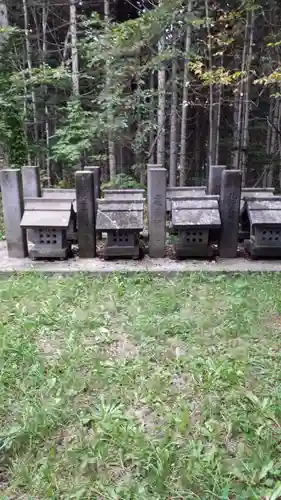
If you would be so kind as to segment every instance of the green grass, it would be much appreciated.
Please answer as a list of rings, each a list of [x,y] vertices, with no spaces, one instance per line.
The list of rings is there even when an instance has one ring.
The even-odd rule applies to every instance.
[[[195,274],[175,279],[154,278],[145,274],[134,277],[115,275],[103,280],[80,277],[66,279],[41,277],[31,274],[0,281],[0,426],[0,499],[103,499],[141,500],[180,499],[278,499],[281,494],[281,369],[281,308],[280,279],[278,274],[232,276]]]

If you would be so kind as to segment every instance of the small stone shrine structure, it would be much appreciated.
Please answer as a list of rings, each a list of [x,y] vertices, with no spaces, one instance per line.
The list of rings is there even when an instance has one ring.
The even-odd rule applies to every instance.
[[[242,213],[245,203],[245,199],[250,197],[255,198],[271,197],[275,195],[274,194],[275,189],[273,188],[243,188],[241,192],[241,198],[240,207],[241,213]]]
[[[144,198],[140,199],[125,199],[121,200],[101,199],[98,200],[98,207],[96,225],[97,231],[107,232],[107,240],[105,245],[104,254],[104,258],[119,258],[126,257],[136,259],[141,256],[140,239],[140,233],[143,229],[144,221]]]
[[[46,259],[50,258],[63,260],[69,258],[71,251],[71,244],[67,237],[67,232],[71,226],[75,228],[76,218],[71,201],[58,199],[56,200],[41,198],[25,198],[25,207],[20,226],[24,229],[28,229],[32,230],[32,246],[29,251],[29,256],[33,259],[37,259],[42,258]]]
[[[144,197],[145,192],[144,189],[104,189],[103,191],[104,197],[105,199],[116,200],[142,200]]]
[[[55,201],[57,200],[68,201],[72,202],[74,212],[77,214],[77,210],[76,197],[75,189],[65,189],[49,188],[45,188],[42,193],[43,198]],[[67,232],[67,239],[73,243],[77,243],[77,232],[76,221],[77,217],[71,220],[70,225]]]
[[[167,212],[171,212],[172,202],[173,199],[181,199],[183,198],[203,196],[206,194],[206,188],[205,186],[195,187],[188,187],[184,186],[186,187],[168,187],[166,191],[166,210]]]
[[[60,189],[54,188],[44,188],[42,192],[42,197],[55,200],[59,199],[60,200],[67,200],[72,201],[74,211],[77,212],[76,196],[75,189],[66,189],[58,188]]]
[[[250,230],[250,239],[245,241],[245,247],[252,258],[265,257],[274,257],[281,258],[281,197],[278,196],[270,197],[247,198],[244,210],[249,220]]]
[[[266,197],[270,197],[270,198],[274,196],[274,188],[243,188],[241,192],[240,211],[240,220],[239,241],[243,241],[246,239],[250,239],[250,225],[248,215],[246,210],[245,210],[247,198],[253,198],[258,199]]]
[[[178,239],[174,245],[175,254],[177,258],[201,257],[205,257],[209,258],[213,256],[213,248],[211,244],[211,232],[220,228],[221,224],[218,201],[219,196],[206,196],[202,197],[191,197],[183,199],[172,199],[172,227],[177,230]]]

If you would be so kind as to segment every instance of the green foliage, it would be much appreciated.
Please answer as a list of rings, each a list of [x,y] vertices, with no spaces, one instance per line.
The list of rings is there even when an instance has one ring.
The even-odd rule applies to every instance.
[[[281,67],[279,67],[268,75],[255,80],[254,83],[256,84],[268,86],[272,85],[281,84]],[[278,96],[280,96],[280,93],[278,93]]]
[[[108,182],[103,183],[102,188],[102,189],[111,188],[117,188],[115,189],[122,188],[135,189],[144,188],[137,180],[130,176],[125,174],[118,174],[115,178]]]
[[[26,163],[28,150],[24,129],[23,102],[22,96],[23,86],[18,84],[18,77],[21,73],[14,70],[13,65],[12,52],[20,42],[21,38],[20,30],[16,28],[9,28],[5,31],[7,35],[5,46],[0,54],[0,130],[2,147],[8,158],[10,165],[19,167]]]
[[[65,29],[51,9],[47,15],[46,54],[43,49],[43,11],[40,2],[27,7],[29,20],[32,69],[28,67],[24,32],[22,28],[22,6],[18,8],[15,18],[11,7],[11,23],[20,27],[4,29],[6,37],[3,56],[0,60],[0,134],[1,148],[13,164],[17,165],[25,161],[26,156],[40,158],[43,164],[47,153],[67,174],[83,159],[100,155],[108,161],[108,136],[116,144],[116,152],[120,145],[134,153],[132,172],[137,174],[150,157],[153,138],[157,141],[158,128],[157,119],[158,92],[157,83],[157,72],[161,67],[166,69],[165,101],[167,150],[165,159],[168,163],[169,150],[168,142],[172,85],[172,62],[177,61],[177,128],[180,135],[181,105],[187,106],[188,122],[187,161],[191,176],[204,174],[202,165],[206,164],[205,144],[199,144],[198,128],[207,136],[208,118],[212,89],[214,105],[220,97],[222,105],[219,109],[220,126],[220,147],[221,161],[226,164],[231,161],[232,116],[237,92],[247,75],[242,67],[249,33],[245,29],[248,12],[255,11],[253,53],[251,58],[248,103],[259,103],[250,106],[249,137],[246,154],[249,160],[252,149],[261,152],[260,135],[254,122],[267,123],[268,103],[264,96],[270,94],[264,87],[270,87],[270,93],[280,99],[280,12],[277,0],[273,0],[272,9],[264,2],[252,1],[220,2],[217,7],[207,2],[192,2],[192,13],[188,9],[188,3],[181,0],[164,0],[153,3],[135,18],[119,23],[113,19],[108,23],[96,12],[86,20],[88,10],[77,3],[80,98],[76,101],[72,99],[71,58],[71,40],[66,42],[64,55]],[[192,28],[191,49],[185,54],[185,40],[188,26]],[[34,134],[33,95],[36,99],[37,134]],[[182,103],[182,89],[188,85],[188,103]],[[186,63],[188,67],[187,82],[182,81]],[[278,22],[272,23],[269,12],[276,16]],[[51,136],[51,144],[45,124],[47,119]],[[255,163],[255,169],[260,171],[262,166]],[[179,147],[176,154],[179,160],[180,151]],[[275,157],[279,158],[276,145]],[[196,149],[204,152],[197,154]]]
[[[24,132],[24,125],[23,116],[15,102],[14,104],[10,102],[10,105],[5,107],[4,118],[4,122],[6,126],[7,134],[7,141],[6,145],[8,150],[9,158],[9,162],[11,166],[20,167],[27,163],[27,155],[28,151],[26,139]]]
[[[95,14],[92,18],[85,22],[85,38],[80,43],[81,54],[91,75],[96,92],[92,104],[95,110],[94,121],[99,124],[92,129],[93,136],[97,139],[106,138],[110,132],[112,139],[124,143],[129,143],[136,155],[142,154],[144,159],[148,157],[149,149],[149,137],[152,127],[157,133],[157,127],[151,116],[151,104],[153,99],[158,97],[157,91],[147,85],[152,71],[156,71],[164,65],[168,68],[174,57],[184,60],[184,54],[182,48],[175,49],[172,44],[167,42],[160,54],[153,48],[163,33],[173,25],[179,38],[184,35],[186,27],[182,22],[183,16],[187,22],[194,22],[197,17],[193,14],[187,14],[181,6],[181,2],[173,2],[166,1],[155,9],[145,12],[137,18],[129,20],[119,24],[113,22],[107,25]],[[130,88],[133,82],[134,89]]]
[[[61,127],[57,130],[55,135],[51,138],[52,154],[53,159],[64,162],[70,168],[75,166],[80,160],[83,154],[84,154],[91,150],[94,127],[93,128],[92,114],[83,110],[82,106],[79,100],[70,100],[67,105],[65,119]]]

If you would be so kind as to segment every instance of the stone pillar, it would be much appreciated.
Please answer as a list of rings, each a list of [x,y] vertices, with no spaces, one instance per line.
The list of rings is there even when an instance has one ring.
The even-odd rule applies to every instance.
[[[12,258],[22,258],[27,257],[28,253],[26,234],[26,231],[21,228],[20,225],[24,209],[22,178],[21,171],[18,169],[8,169],[0,171],[0,180],[2,195],[3,209],[5,229],[8,253],[8,256]]]
[[[98,166],[86,166],[84,170],[89,171],[93,173],[94,183],[95,193],[96,211],[97,213],[97,200],[102,197],[101,196],[101,168]],[[101,240],[102,238],[102,232],[98,231],[96,231],[96,239]]]
[[[149,257],[158,258],[164,257],[165,253],[166,231],[166,169],[159,167],[149,166],[148,171],[148,219],[149,241]]]
[[[101,197],[101,170],[100,166],[85,166],[84,170],[92,172],[94,177],[95,197],[96,200]]]
[[[147,169],[154,168],[163,168],[163,165],[161,164],[147,164]]]
[[[239,221],[240,211],[241,188],[242,178],[240,170],[225,170],[222,175],[222,182],[220,200],[220,209],[222,228],[221,227],[220,246],[220,257],[225,258],[234,258],[237,254]]]
[[[76,188],[77,220],[78,232],[79,258],[91,258],[96,257],[96,213],[95,198],[94,177],[92,172],[84,170],[75,172]]]
[[[227,166],[221,165],[211,165],[210,168],[209,172],[208,189],[208,194],[211,195],[220,195],[221,191],[222,174],[225,170]]]
[[[42,196],[41,192],[39,167],[37,166],[24,166],[22,169],[22,174],[23,192],[24,198],[33,197],[40,197]]]

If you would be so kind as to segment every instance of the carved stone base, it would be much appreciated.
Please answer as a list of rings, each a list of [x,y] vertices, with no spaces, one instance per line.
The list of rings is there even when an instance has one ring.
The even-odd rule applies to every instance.
[[[252,259],[265,258],[272,258],[281,259],[281,247],[257,246],[256,245],[253,241],[249,240],[245,240],[244,243],[245,249],[248,253]]]
[[[178,259],[193,258],[209,258],[207,259],[214,257],[214,249],[208,245],[199,245],[201,244],[193,245],[184,245],[177,243],[176,242],[173,246],[176,258]]]
[[[135,246],[108,246],[106,243],[104,250],[104,257],[105,259],[116,258],[126,258],[139,259],[141,256],[140,247],[139,245]]]
[[[53,249],[51,245],[39,245],[41,246],[34,245],[29,251],[29,256],[32,260],[41,259],[59,259],[64,260],[70,257],[71,252],[69,247],[65,248],[57,248],[53,247]]]

